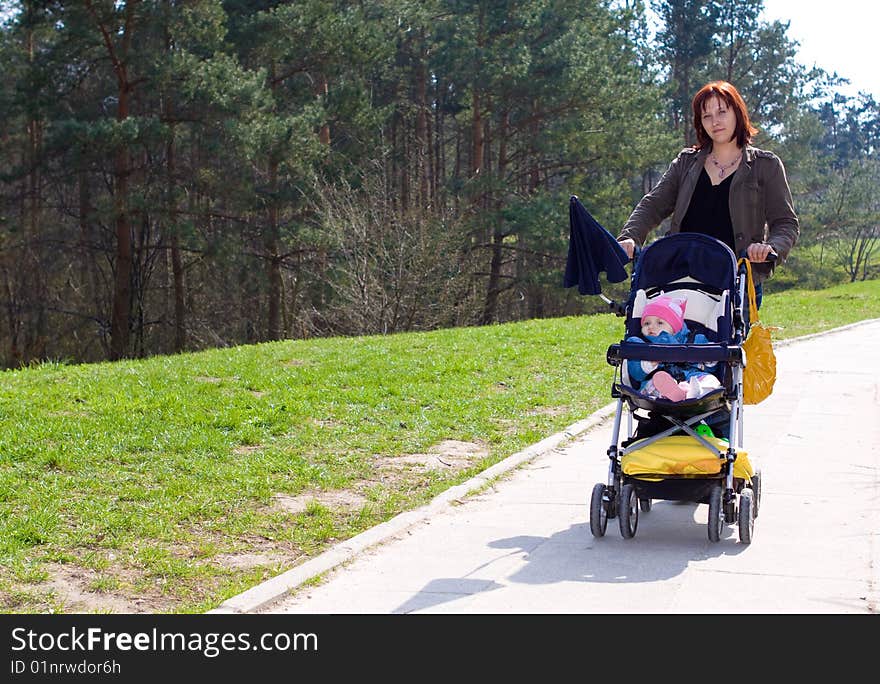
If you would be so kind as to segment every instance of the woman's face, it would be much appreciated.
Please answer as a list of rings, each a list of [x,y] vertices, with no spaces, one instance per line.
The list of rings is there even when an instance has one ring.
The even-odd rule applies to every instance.
[[[715,143],[727,143],[734,139],[737,124],[736,116],[732,108],[724,101],[716,97],[711,97],[705,101],[702,112],[702,125],[711,140]]]

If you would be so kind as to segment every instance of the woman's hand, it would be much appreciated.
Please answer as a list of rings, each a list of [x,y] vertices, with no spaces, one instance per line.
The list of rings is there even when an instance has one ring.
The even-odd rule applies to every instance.
[[[630,260],[632,259],[634,254],[635,248],[635,241],[632,239],[624,239],[618,241],[625,251]]]
[[[767,257],[774,252],[771,246],[765,243],[751,243],[747,249],[747,256],[750,262],[759,263],[767,261]]]

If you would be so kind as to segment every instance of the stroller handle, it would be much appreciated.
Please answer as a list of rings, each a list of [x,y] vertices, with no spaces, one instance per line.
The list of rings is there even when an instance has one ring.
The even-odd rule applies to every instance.
[[[679,345],[667,344],[650,344],[636,343],[624,341],[619,343],[611,344],[606,351],[606,360],[609,365],[619,366],[623,361],[633,359],[662,362],[674,362],[707,363],[724,362],[736,365],[743,365],[743,359],[742,348],[736,344],[683,344]]]
[[[771,251],[765,258],[765,263],[775,263],[778,259],[778,254],[771,247]],[[742,250],[739,255],[739,257],[744,259],[748,259],[747,250]],[[761,263],[759,262],[752,262],[755,263]]]

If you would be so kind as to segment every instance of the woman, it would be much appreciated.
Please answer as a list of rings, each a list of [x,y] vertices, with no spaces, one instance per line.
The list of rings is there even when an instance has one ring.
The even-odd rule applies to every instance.
[[[751,263],[759,305],[763,281],[772,274],[775,264],[784,262],[799,237],[799,226],[783,164],[775,154],[753,147],[750,143],[757,130],[751,125],[744,100],[734,86],[724,81],[713,81],[701,88],[694,97],[692,104],[697,142],[693,147],[684,149],[671,164],[659,182],[636,206],[617,239],[631,259],[636,245],[643,245],[649,233],[671,214],[670,232],[698,232],[717,238],[728,245],[739,258],[745,251]],[[766,260],[772,252],[779,257],[775,263]]]

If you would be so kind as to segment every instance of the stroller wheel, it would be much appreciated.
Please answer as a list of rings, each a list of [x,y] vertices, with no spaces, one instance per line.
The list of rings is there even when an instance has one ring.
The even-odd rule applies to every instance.
[[[761,497],[761,470],[757,469],[751,479],[751,487],[754,493],[753,498],[754,517],[757,519],[758,515]]]
[[[711,542],[719,542],[724,522],[724,513],[722,503],[722,488],[719,482],[719,486],[713,486],[710,490],[708,503],[709,507],[708,518],[708,537]]]
[[[736,492],[731,490],[724,490],[722,497],[723,499],[723,518],[725,524],[732,524],[736,523],[738,519],[737,512],[737,503]]]
[[[605,498],[606,485],[602,483],[598,483],[593,487],[590,503],[590,528],[593,536],[598,538],[604,536],[607,527],[608,513]]]
[[[741,543],[746,544],[750,544],[752,540],[754,528],[755,511],[754,502],[754,493],[752,489],[745,488],[740,496],[739,503],[739,538]]]
[[[639,498],[639,505],[642,512],[649,512],[652,508],[652,499],[648,498]]]
[[[620,532],[625,539],[634,538],[638,526],[639,508],[638,498],[633,484],[625,484],[621,490],[619,507],[618,511]]]

